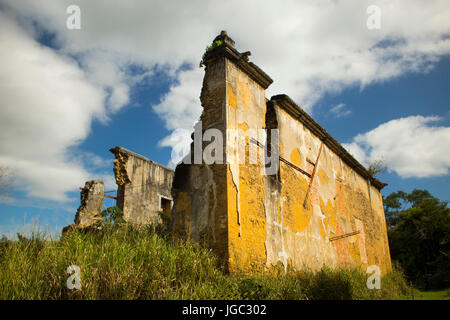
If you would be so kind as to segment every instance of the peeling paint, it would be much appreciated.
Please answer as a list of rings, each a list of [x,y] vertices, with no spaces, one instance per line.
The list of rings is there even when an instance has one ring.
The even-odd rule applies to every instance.
[[[383,271],[391,268],[385,220],[380,190],[371,185],[342,157],[331,150],[337,150],[317,135],[317,131],[301,118],[292,116],[289,106],[278,105],[278,100],[265,100],[265,89],[262,72],[246,62],[229,56],[225,53],[205,61],[206,69],[201,96],[203,128],[214,127],[224,132],[229,129],[239,129],[245,132],[261,129],[279,129],[280,155],[305,172],[314,173],[312,178],[284,163],[280,163],[278,174],[271,176],[263,175],[265,165],[259,161],[255,164],[232,162],[242,153],[248,161],[249,147],[249,138],[239,139],[227,133],[224,149],[227,163],[210,166],[179,165],[175,174],[173,192],[175,203],[190,201],[189,205],[176,205],[173,210],[173,229],[175,233],[183,229],[186,237],[203,243],[217,252],[230,272],[240,271],[249,272],[262,267],[270,267],[281,263],[286,271],[291,265],[294,269],[308,268],[316,271],[324,265],[331,267],[344,266],[362,267],[367,264],[377,264]],[[350,233],[359,230],[361,234],[330,241],[330,237]]]
[[[227,85],[228,102],[229,106],[230,106],[235,109],[237,109],[237,98],[230,84]]]

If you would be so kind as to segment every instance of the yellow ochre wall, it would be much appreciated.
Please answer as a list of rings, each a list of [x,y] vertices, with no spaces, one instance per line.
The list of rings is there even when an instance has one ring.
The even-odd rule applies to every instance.
[[[290,265],[297,269],[305,268],[317,269],[325,265],[332,267],[342,266],[365,267],[375,264],[385,271],[391,267],[385,220],[381,195],[379,190],[371,185],[324,144],[317,160],[321,143],[320,139],[316,136],[299,121],[276,104],[274,105],[280,138],[280,156],[312,175],[315,164],[317,166],[308,197],[306,195],[311,178],[282,162],[280,164],[280,191],[275,198],[276,202],[271,210],[266,210],[266,233],[267,265],[273,265],[280,261],[286,267]],[[349,233],[360,230],[359,234],[333,241],[328,240],[332,237]]]
[[[249,144],[249,138],[254,135],[249,134],[249,130],[254,130],[254,134],[259,129],[265,128],[265,115],[266,111],[265,90],[246,74],[237,68],[235,64],[227,60],[226,69],[227,96],[226,115],[226,125],[228,132],[226,144],[227,166],[228,170],[227,179],[228,232],[228,249],[229,257],[228,266],[230,271],[238,269],[253,270],[266,264],[266,255],[264,242],[266,230],[266,220],[264,206],[263,176],[262,172],[264,167],[260,158],[256,164],[250,164],[248,159],[249,147],[256,147]],[[231,135],[239,128],[246,139],[237,139],[236,135]],[[245,162],[238,164],[239,154],[246,154]]]
[[[384,213],[380,191],[352,169],[324,143],[318,159],[321,142],[300,120],[296,119],[275,102],[269,104],[265,97],[265,89],[235,61],[220,56],[207,62],[201,97],[203,112],[201,118],[203,129],[216,128],[226,134],[224,150],[227,163],[208,165],[181,164],[177,166],[172,189],[174,204],[172,211],[172,232],[176,235],[202,243],[217,253],[231,273],[240,270],[247,272],[279,264],[297,269],[308,268],[316,270],[325,265],[332,267],[378,265],[383,272],[391,268]],[[257,164],[240,164],[235,161],[243,152],[248,159],[251,148],[257,148],[248,139],[253,137],[262,142],[261,137],[255,136],[256,129],[279,128],[280,140],[280,155],[289,162],[311,174],[316,167],[309,194],[304,206],[307,191],[311,178],[280,161],[277,176],[264,175],[264,165],[259,157]],[[330,242],[330,237],[341,235],[360,230],[359,234]],[[248,134],[244,139],[237,139],[230,129],[238,129]]]

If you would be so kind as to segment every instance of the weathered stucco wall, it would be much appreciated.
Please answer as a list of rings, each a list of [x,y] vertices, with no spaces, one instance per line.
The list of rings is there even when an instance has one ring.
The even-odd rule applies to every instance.
[[[229,255],[228,266],[231,271],[244,267],[249,270],[259,268],[266,263],[266,253],[264,241],[266,229],[265,222],[263,181],[264,177],[261,173],[265,169],[260,157],[256,157],[256,161],[250,161],[250,148],[257,149],[255,145],[250,143],[250,138],[257,136],[258,130],[264,129],[266,108],[265,95],[265,89],[237,66],[234,62],[226,59],[226,76],[227,92],[226,117],[227,137],[226,141],[227,175],[228,235],[228,249]],[[244,162],[239,158],[245,156]],[[241,130],[238,135],[236,130]]]
[[[370,180],[358,174],[320,139],[298,119],[276,103],[269,103],[269,108],[273,108],[280,137],[280,156],[310,174],[312,178],[284,163],[280,162],[280,185],[276,188],[272,185],[266,188],[266,194],[273,193],[270,197],[271,209],[266,211],[267,234],[266,243],[268,264],[275,264],[280,260],[285,266],[291,265],[298,269],[305,267],[317,269],[324,265],[332,266],[359,266],[378,265],[383,271],[391,268],[385,221],[380,191],[370,184]],[[331,241],[330,238],[351,233],[360,230],[359,234]],[[307,195],[310,182],[310,191]]]
[[[228,260],[228,238],[227,187],[226,183],[227,175],[227,166],[223,164],[180,164],[176,167],[172,190],[174,205],[172,210],[171,229],[174,234],[185,239],[191,239],[201,243],[205,246],[213,249],[224,262]],[[203,131],[211,127],[225,133],[225,108],[226,97],[225,68],[226,58],[217,58],[214,63],[207,65],[200,98],[203,109],[201,120]],[[191,145],[191,152],[187,157],[194,163],[193,149],[195,146]]]
[[[99,214],[102,212],[104,197],[104,182],[101,180],[93,180],[91,181],[87,181],[83,189],[81,189],[80,196],[81,199],[79,208],[77,210],[75,217],[75,221],[76,226],[83,228],[90,226],[103,219]]]
[[[200,242],[213,249],[226,264],[230,271],[245,266],[260,267],[266,261],[264,243],[260,237],[265,231],[265,223],[263,203],[262,177],[260,171],[262,164],[242,165],[236,163],[240,153],[245,152],[250,139],[240,141],[226,129],[264,129],[265,99],[264,89],[258,82],[265,82],[265,88],[273,81],[255,66],[247,62],[244,56],[233,49],[234,42],[225,35],[219,39],[228,45],[226,58],[220,48],[211,53],[205,61],[206,69],[200,98],[203,109],[201,119],[203,130],[214,128],[222,131],[224,139],[224,164],[200,165],[179,164],[176,169],[173,187],[174,207],[172,213],[172,229],[174,234]],[[252,77],[238,68],[246,68],[253,73]],[[257,195],[260,201],[253,201],[252,197]]]
[[[201,164],[181,164],[177,166],[172,192],[174,200],[172,212],[172,230],[176,235],[198,241],[215,250],[230,271],[249,271],[282,263],[284,267],[317,269],[324,265],[332,267],[378,265],[383,271],[391,268],[385,221],[380,190],[385,185],[368,175],[367,171],[316,123],[286,96],[274,96],[269,102],[265,97],[265,90],[272,81],[266,74],[248,60],[247,55],[237,52],[231,39],[225,33],[215,38],[225,44],[208,52],[204,59],[206,68],[201,97],[203,112],[201,118],[203,129],[214,128],[223,131],[225,138],[224,152],[226,163],[209,165]],[[264,166],[260,157],[252,164],[249,158],[252,151],[263,152],[250,141],[250,137],[262,142],[257,129],[278,129],[280,137],[280,156],[286,161],[280,161],[277,175],[264,175]],[[360,233],[333,241],[333,237],[344,235],[356,231]],[[238,139],[233,129],[239,129],[245,134],[243,139]],[[236,161],[243,155],[247,158],[243,164]]]
[[[121,147],[116,147],[110,150],[115,155],[114,166],[114,173],[118,187],[117,196],[117,206],[123,211],[124,219],[128,222],[139,225],[159,222],[159,217],[156,211],[163,210],[170,214],[172,200],[171,191],[172,183],[174,172],[173,170],[150,160],[140,155]]]
[[[179,164],[176,169],[172,192],[174,199],[174,205],[171,216],[171,229],[174,235],[186,239],[190,239],[200,243],[206,247],[213,249],[220,259],[226,262],[228,258],[228,247],[227,240],[228,236],[227,215],[227,191],[225,182],[227,173],[225,165],[197,165]]]

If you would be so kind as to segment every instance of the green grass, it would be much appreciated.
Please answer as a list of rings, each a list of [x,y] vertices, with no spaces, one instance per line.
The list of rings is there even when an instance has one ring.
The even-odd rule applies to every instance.
[[[406,295],[404,295],[400,296],[399,299],[404,300],[450,300],[450,289],[439,290],[435,291],[423,291],[415,289],[410,293]]]
[[[275,269],[250,275],[237,274],[229,275],[223,272],[215,255],[209,250],[202,248],[197,244],[168,238],[153,228],[138,230],[125,226],[121,228],[109,225],[99,232],[86,232],[71,230],[59,240],[46,239],[45,235],[36,233],[28,238],[20,236],[18,241],[11,241],[4,238],[0,241],[0,299],[339,299],[396,299],[411,292],[400,272],[394,271],[384,276],[381,283],[381,290],[370,290],[366,288],[367,275],[363,272],[349,269],[335,270],[324,268],[318,272],[305,271],[287,272]],[[69,290],[66,285],[69,275],[65,272],[70,265],[77,265],[81,271],[81,290]]]

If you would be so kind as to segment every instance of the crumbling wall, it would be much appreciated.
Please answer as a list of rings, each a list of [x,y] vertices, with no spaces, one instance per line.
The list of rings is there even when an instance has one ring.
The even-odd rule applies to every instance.
[[[161,210],[170,215],[172,203],[171,189],[174,171],[173,170],[126,149],[121,147],[116,147],[110,150],[115,155],[114,166],[114,171],[116,182],[118,186],[117,197],[117,206],[122,210],[125,221],[139,225],[154,223],[159,222],[159,217],[157,212]]]
[[[364,171],[360,174],[350,165],[351,157],[345,151],[335,147],[337,143],[314,122],[310,122],[295,104],[286,96],[273,97],[269,106],[275,113],[280,139],[280,156],[307,173],[304,173],[285,163],[280,161],[280,188],[266,187],[266,195],[270,194],[271,200],[265,202],[276,202],[267,212],[267,234],[266,243],[268,264],[275,264],[280,261],[286,266],[291,265],[298,269],[306,266],[312,269],[318,269],[324,265],[332,267],[340,266],[365,267],[369,265],[377,265],[383,270],[388,270],[391,266],[385,221],[380,190],[383,185],[369,176],[363,177]],[[341,238],[336,237],[350,234],[355,234]]]
[[[172,191],[174,202],[174,206],[172,211],[171,228],[173,234],[185,239],[189,239],[202,243],[205,247],[212,248],[224,262],[228,261],[228,220],[227,187],[226,183],[228,169],[226,164],[179,164],[176,168]],[[215,62],[206,65],[206,71],[200,98],[203,109],[201,117],[202,131],[212,128],[219,130],[225,137],[225,111],[226,95],[225,70],[226,58],[218,57]],[[186,158],[192,163],[194,162],[194,145],[191,143],[191,152]]]
[[[174,234],[200,242],[215,251],[230,271],[241,268],[245,265],[248,269],[259,267],[266,262],[264,245],[265,231],[265,222],[263,202],[263,179],[259,171],[265,166],[260,162],[250,165],[237,163],[240,153],[248,153],[249,139],[240,140],[228,129],[240,129],[245,132],[249,129],[264,129],[265,99],[264,89],[273,81],[254,65],[248,62],[247,56],[234,49],[234,42],[223,32],[216,40],[221,40],[226,46],[211,51],[204,60],[206,71],[200,98],[203,109],[201,120],[203,130],[214,128],[222,131],[224,139],[224,163],[208,165],[181,164],[176,167],[173,190],[175,204],[172,213],[172,230]],[[254,196],[258,196],[258,201],[254,201]]]
[[[174,206],[172,210],[171,228],[173,235],[186,239],[198,242],[207,247],[213,249],[222,261],[226,262],[228,258],[228,245],[227,240],[228,236],[227,213],[227,192],[226,185],[222,183],[227,178],[226,166],[217,164],[210,165],[180,164],[176,167],[172,192],[174,200]]]
[[[80,191],[81,202],[75,216],[75,224],[79,227],[84,228],[93,225],[103,218],[99,214],[102,212],[104,196],[104,182],[101,180],[86,181],[84,188]]]
[[[234,47],[234,42],[224,32],[214,40],[221,40],[223,44],[207,53],[203,60],[206,67],[201,97],[203,112],[201,118],[203,129],[215,128],[224,133],[225,164],[180,164],[176,170],[173,187],[174,205],[172,212],[172,231],[179,236],[201,242],[214,250],[224,262],[229,271],[251,271],[262,267],[280,264],[286,267],[318,269],[324,265],[331,267],[377,265],[384,271],[391,267],[386,227],[380,190],[384,185],[373,177],[321,127],[287,96],[273,96],[269,102],[265,97],[265,90],[272,81],[262,70],[248,60],[248,54],[241,54]],[[264,165],[258,156],[258,162],[250,163],[248,156],[252,147],[251,137],[263,142],[257,133],[257,129],[279,129],[280,158],[277,158],[279,169],[275,175],[265,175]],[[236,128],[245,134],[244,139],[239,139],[234,135]],[[242,153],[247,160],[243,163],[235,163]]]

